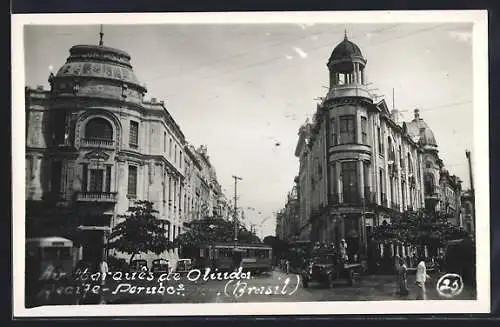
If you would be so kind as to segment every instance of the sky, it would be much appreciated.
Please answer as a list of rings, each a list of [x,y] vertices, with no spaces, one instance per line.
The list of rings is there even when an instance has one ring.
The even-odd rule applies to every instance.
[[[336,45],[343,40],[345,30],[349,39],[358,45],[367,61],[366,76],[372,91],[400,111],[404,121],[412,120],[414,107],[420,109],[420,115],[434,132],[441,156],[448,170],[462,179],[464,189],[469,187],[465,149],[473,150],[472,23],[410,24],[183,24],[149,25],[103,25],[104,45],[124,50],[131,55],[131,63],[138,78],[148,89],[147,97],[165,101],[166,107],[180,126],[188,141],[196,146],[205,144],[227,198],[233,198],[235,174],[243,179],[238,184],[238,203],[244,210],[248,222],[255,224],[259,236],[275,234],[275,213],[283,207],[298,170],[299,161],[294,155],[299,128],[315,111],[318,98],[326,95],[328,82],[327,60]],[[29,26],[25,28],[25,85],[48,87],[47,79],[51,69],[56,72],[69,55],[70,47],[77,44],[99,44],[99,25],[79,26]]]

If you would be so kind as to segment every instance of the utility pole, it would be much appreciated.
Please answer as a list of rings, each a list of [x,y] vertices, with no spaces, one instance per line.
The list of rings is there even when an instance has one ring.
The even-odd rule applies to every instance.
[[[236,247],[238,239],[238,227],[237,208],[237,182],[238,180],[242,180],[242,178],[234,175],[231,177],[233,177],[235,182],[234,187],[234,235],[235,247]]]
[[[472,194],[474,194],[474,190],[473,175],[472,171],[471,156],[471,152],[468,150],[466,150],[466,157],[468,161],[469,175],[470,187]]]

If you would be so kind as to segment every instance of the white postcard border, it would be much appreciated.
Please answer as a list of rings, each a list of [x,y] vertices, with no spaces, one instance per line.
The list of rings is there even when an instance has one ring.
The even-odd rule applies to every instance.
[[[12,15],[12,103],[13,225],[13,316],[20,317],[130,316],[132,311],[135,316],[253,315],[371,314],[426,313],[486,313],[490,311],[490,293],[489,158],[488,49],[487,10],[444,11],[384,11],[310,12],[206,13],[158,13],[150,14],[136,13],[114,14],[26,14]],[[365,301],[337,302],[212,303],[196,304],[139,304],[127,305],[46,306],[28,309],[24,305],[24,299],[25,203],[24,199],[25,191],[25,131],[24,90],[25,86],[23,28],[29,24],[51,25],[122,24],[213,23],[293,23],[297,24],[320,23],[340,24],[377,23],[446,23],[468,22],[473,23],[474,129],[474,147],[472,152],[476,189],[476,235],[477,301]]]

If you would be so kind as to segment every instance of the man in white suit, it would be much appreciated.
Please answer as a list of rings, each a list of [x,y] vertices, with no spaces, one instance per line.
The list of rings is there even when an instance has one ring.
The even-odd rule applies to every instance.
[[[416,277],[416,283],[419,289],[419,292],[417,296],[417,300],[426,300],[426,281],[431,277],[427,274],[425,262],[423,258],[421,258],[417,266]]]

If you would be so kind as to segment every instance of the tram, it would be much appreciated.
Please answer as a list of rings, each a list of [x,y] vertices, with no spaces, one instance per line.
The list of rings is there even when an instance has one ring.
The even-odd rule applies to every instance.
[[[50,303],[53,299],[42,300],[38,299],[40,290],[52,284],[59,284],[69,280],[78,259],[79,254],[72,241],[66,238],[54,236],[54,237],[31,238],[26,239],[25,276],[25,292],[26,306],[30,307],[38,305],[42,303]]]
[[[239,262],[239,266],[243,268],[243,270],[252,272],[256,274],[272,271],[272,249],[270,246],[263,244],[237,244],[235,247],[235,243],[217,243],[215,244],[200,246],[200,253],[198,262],[198,266],[208,267],[222,271],[227,271],[232,270],[235,266],[235,262]]]

